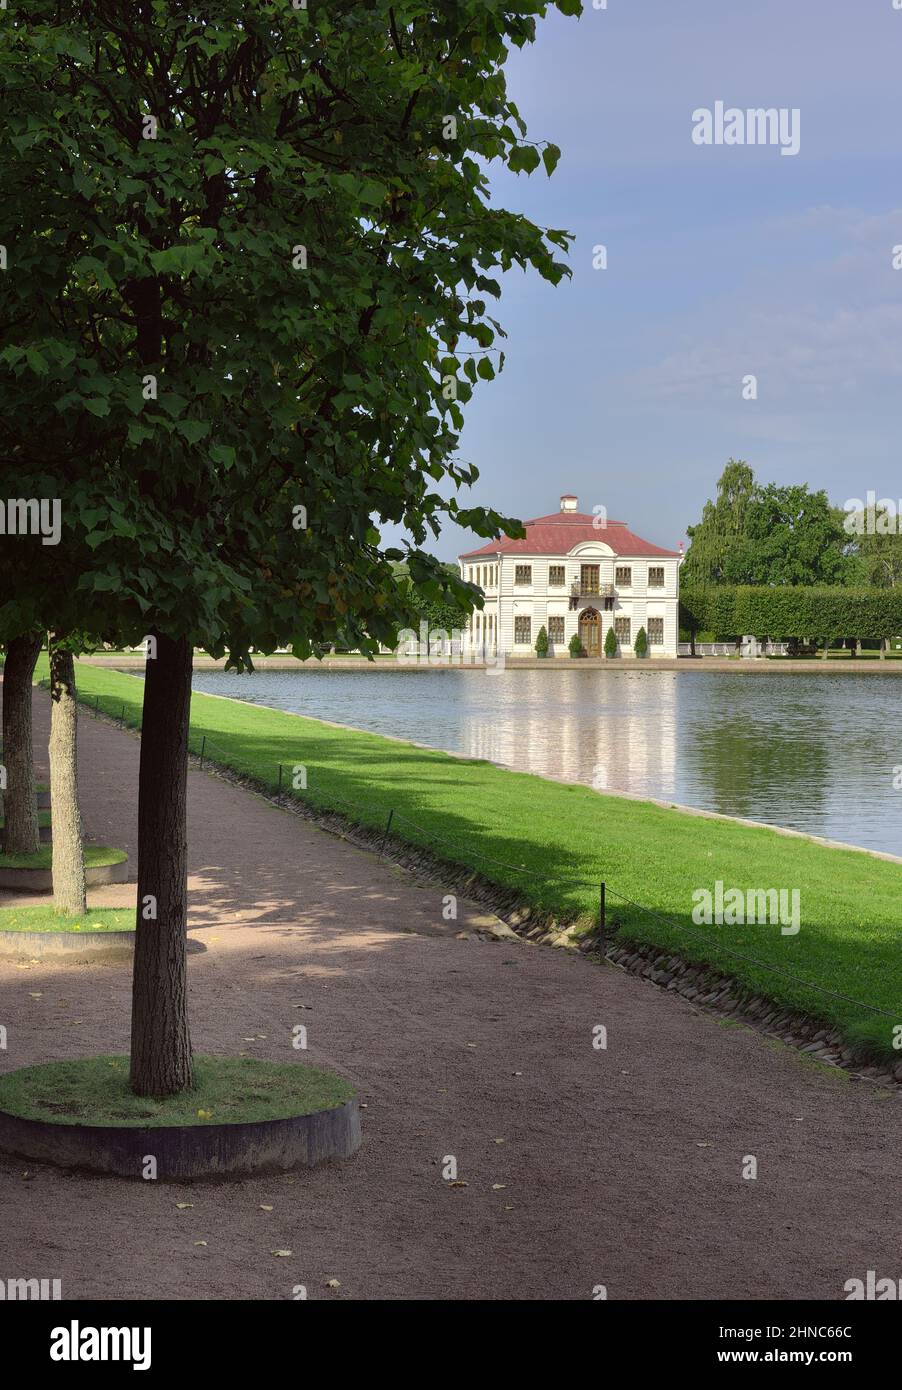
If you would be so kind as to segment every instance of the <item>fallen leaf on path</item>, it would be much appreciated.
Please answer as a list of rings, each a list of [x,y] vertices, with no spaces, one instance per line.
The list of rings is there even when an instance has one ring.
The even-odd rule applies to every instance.
[[[280,1257],[287,1257],[291,1256],[293,1252],[291,1250],[283,1249],[277,1249],[270,1252],[273,1256]]]
[[[189,1209],[193,1207],[193,1204],[189,1203],[182,1202],[178,1202],[174,1205],[180,1210]]]
[[[341,1286],[340,1281],[334,1278],[330,1278],[332,1279],[327,1280],[324,1286],[330,1288],[340,1288]]]
[[[273,1211],[273,1205],[260,1204],[259,1209],[265,1211]]]

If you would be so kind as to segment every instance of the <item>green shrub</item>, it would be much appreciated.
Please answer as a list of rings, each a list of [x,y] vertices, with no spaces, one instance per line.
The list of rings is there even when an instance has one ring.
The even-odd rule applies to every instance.
[[[544,658],[548,656],[549,646],[549,640],[546,628],[543,625],[539,630],[535,644],[535,649],[537,657]]]
[[[580,638],[578,634],[574,634],[571,638],[569,644],[569,653],[572,658],[580,657],[584,655],[584,649]]]
[[[606,658],[611,658],[617,656],[618,644],[616,634],[613,626],[609,628],[604,641],[604,650]]]
[[[644,627],[640,627],[636,635],[634,646],[634,652],[637,657],[645,657],[648,647],[647,635]]]

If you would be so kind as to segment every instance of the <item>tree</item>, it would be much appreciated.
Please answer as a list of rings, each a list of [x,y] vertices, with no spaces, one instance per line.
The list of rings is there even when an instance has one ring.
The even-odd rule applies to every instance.
[[[69,914],[84,914],[86,907],[85,870],[82,826],[78,795],[77,762],[77,705],[73,653],[50,635],[49,649],[51,716],[49,751],[52,818],[52,870],[54,905],[57,911]]]
[[[6,645],[6,657],[3,675],[3,763],[6,770],[6,787],[4,795],[4,851],[9,854],[33,854],[39,849],[39,832],[34,765],[32,709],[32,677],[41,646],[40,633],[26,632],[11,636]]]
[[[852,553],[852,563],[857,582],[878,587],[894,588],[902,585],[902,534],[895,532],[880,534],[863,534],[853,538]]]
[[[647,635],[644,627],[640,627],[636,635],[634,646],[634,652],[636,657],[641,658],[646,655],[648,647]]]
[[[609,628],[605,638],[604,647],[605,657],[612,658],[617,655],[618,648],[618,644],[615,630],[613,626]]]
[[[723,582],[726,563],[745,532],[747,510],[756,490],[753,470],[746,462],[730,458],[718,482],[716,500],[706,502],[700,523],[686,527],[690,545],[681,569],[681,583],[696,585]]]
[[[503,76],[509,46],[532,42],[545,2],[513,0],[498,8],[467,0],[288,5],[224,0],[209,22],[174,0],[142,0],[127,26],[99,0],[33,0],[26,17],[10,12],[1,111],[10,137],[0,146],[9,260],[1,456],[37,497],[60,497],[66,525],[61,557],[42,558],[41,591],[54,567],[69,576],[83,630],[132,642],[149,632],[156,652],[148,659],[140,771],[138,877],[131,1082],[136,1093],[165,1097],[192,1084],[186,977],[185,785],[192,646],[200,645],[243,669],[251,653],[291,642],[300,657],[338,643],[370,652],[394,641],[409,612],[390,567],[405,558],[413,581],[473,606],[472,588],[444,571],[424,547],[446,516],[483,537],[522,534],[517,522],[490,509],[462,507],[455,493],[478,475],[454,457],[466,402],[504,363],[488,301],[501,294],[495,271],[531,267],[554,284],[567,272],[554,256],[571,238],[489,204],[486,164],[501,159],[515,172],[554,168],[559,151],[530,143]],[[408,536],[404,549],[381,547],[380,523],[400,524]],[[30,577],[19,577],[18,606],[31,602]],[[579,0],[557,0],[563,13],[579,13]]]
[[[547,658],[549,651],[549,639],[546,627],[543,624],[540,628],[536,638],[535,647],[536,654],[538,658]]]
[[[743,537],[727,557],[723,569],[724,580],[729,583],[752,584],[834,585],[844,582],[848,574],[847,537],[838,513],[830,504],[825,491],[812,492],[805,484],[784,486],[770,484],[756,489],[745,510]]]
[[[745,462],[730,460],[719,481],[716,501],[706,503],[700,524],[686,529],[691,543],[680,576],[681,584],[697,590],[700,586],[726,584],[755,585],[768,584],[831,585],[849,582],[855,578],[849,555],[849,538],[843,526],[843,513],[831,505],[824,491],[812,492],[807,485],[756,484],[752,470]]]
[[[581,657],[585,654],[581,639],[577,633],[573,633],[568,645],[569,654],[571,658],[577,658]]]

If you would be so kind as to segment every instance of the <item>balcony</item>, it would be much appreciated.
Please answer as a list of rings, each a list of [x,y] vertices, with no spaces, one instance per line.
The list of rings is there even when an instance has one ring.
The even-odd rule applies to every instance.
[[[615,587],[613,583],[596,581],[588,579],[573,582],[570,586],[570,594],[571,598],[595,597],[612,598],[616,597]]]

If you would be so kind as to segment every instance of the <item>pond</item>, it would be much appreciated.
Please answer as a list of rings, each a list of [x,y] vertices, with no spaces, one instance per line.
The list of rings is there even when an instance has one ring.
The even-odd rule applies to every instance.
[[[895,727],[902,703],[902,677],[861,674],[758,674],[586,669],[482,671],[350,670],[261,671],[249,675],[196,671],[194,689],[328,720],[604,790],[623,791],[783,826],[890,853],[902,854],[902,782],[902,739]]]

